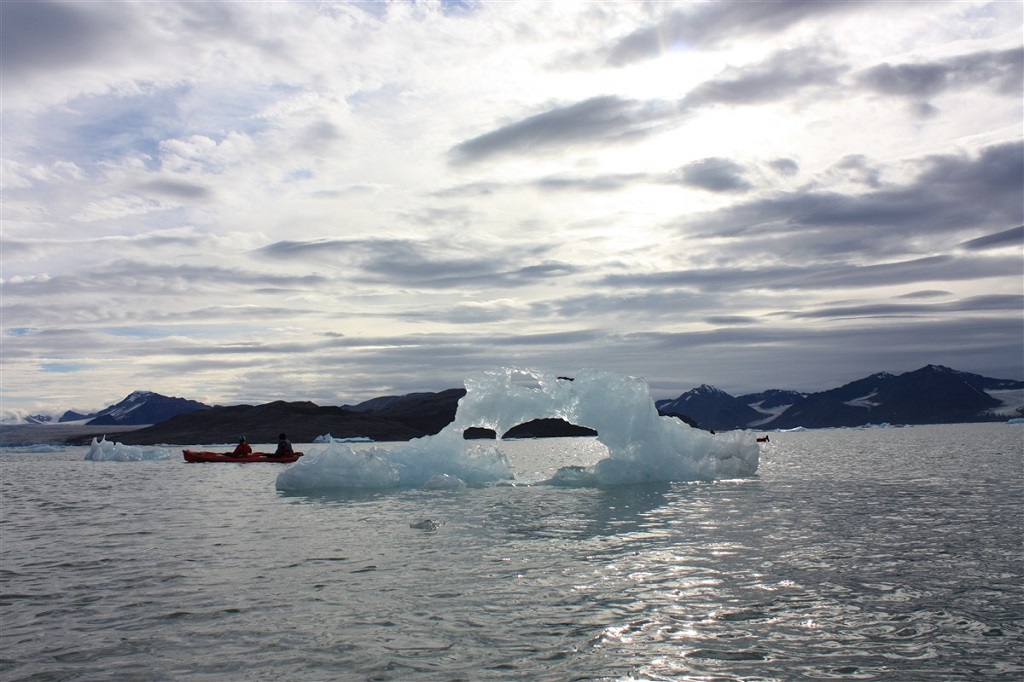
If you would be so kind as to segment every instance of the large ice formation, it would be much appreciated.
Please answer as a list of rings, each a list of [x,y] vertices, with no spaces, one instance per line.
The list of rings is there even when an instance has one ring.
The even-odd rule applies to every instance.
[[[500,435],[517,425],[538,418],[557,418],[598,431],[597,439],[609,450],[609,456],[591,467],[564,467],[549,482],[556,485],[609,485],[646,482],[710,480],[751,476],[758,470],[759,448],[753,435],[742,432],[712,434],[690,427],[674,417],[659,416],[645,380],[596,370],[581,370],[573,381],[530,369],[506,367],[466,378],[466,395],[460,400],[454,421],[437,434],[389,448],[375,447],[360,452],[336,441],[319,451],[309,453],[277,477],[277,490],[296,491],[329,488],[383,488],[401,486],[436,486],[439,480],[475,484],[512,479],[508,458],[499,449]],[[465,441],[463,433],[469,427],[491,428],[499,435],[498,442]]]
[[[100,441],[93,437],[89,451],[85,456],[84,460],[105,461],[141,461],[170,459],[170,452],[163,448],[142,448],[138,446],[132,446],[117,442],[106,441],[105,435]]]

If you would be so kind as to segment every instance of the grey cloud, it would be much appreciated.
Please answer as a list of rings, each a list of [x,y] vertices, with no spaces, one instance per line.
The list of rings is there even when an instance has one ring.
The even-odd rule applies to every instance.
[[[451,149],[451,159],[457,163],[470,163],[507,152],[528,152],[582,142],[612,143],[646,136],[659,129],[678,114],[675,106],[665,102],[643,102],[612,96],[599,96],[570,105],[553,108],[460,143]]]
[[[209,188],[192,183],[174,180],[156,180],[144,184],[140,187],[144,190],[169,197],[180,199],[207,199],[211,197],[212,193]]]
[[[945,290],[920,290],[896,296],[899,298],[909,299],[916,298],[930,298],[947,297],[952,296],[952,292]]]
[[[795,92],[811,86],[828,86],[836,84],[840,75],[847,70],[846,66],[832,62],[819,51],[806,48],[797,48],[776,53],[762,63],[731,69],[718,76],[695,87],[684,98],[681,106],[685,109],[721,104],[740,105],[775,101],[792,98]]]
[[[673,102],[658,100],[640,101],[611,96],[599,96],[572,104],[553,108],[460,143],[449,151],[453,163],[470,163],[506,153],[530,153],[580,143],[612,143],[636,140],[658,132],[678,122],[692,109],[719,104],[743,105],[781,100],[806,87],[833,85],[847,68],[827,60],[820,52],[801,48],[776,53],[762,63],[731,70],[694,88],[681,101]]]
[[[974,158],[949,155],[935,155],[921,160],[922,171],[912,184],[901,187],[889,187],[858,195],[803,190],[743,203],[688,221],[689,228],[702,231],[706,236],[752,234],[768,230],[806,232],[810,230],[842,227],[863,229],[862,239],[883,237],[895,232],[904,235],[953,231],[959,229],[1002,226],[1024,222],[1024,208],[1020,200],[1020,189],[1024,184],[1024,150],[1018,142],[986,148]]]
[[[755,317],[740,315],[719,315],[706,317],[705,320],[708,324],[725,326],[734,325],[745,325],[756,324],[760,321]]]
[[[714,192],[741,192],[749,190],[753,187],[743,176],[745,170],[743,166],[731,160],[722,158],[707,158],[689,164],[680,169],[680,180],[683,184]]]
[[[74,3],[39,0],[32,2],[4,2],[2,8],[2,21],[0,25],[0,65],[5,76],[33,70],[44,70],[79,64],[89,60],[102,50],[105,43],[123,32],[124,27],[117,14],[121,9],[109,3]]]
[[[956,313],[998,312],[1017,313],[1024,308],[1024,295],[990,295],[973,297],[950,302],[938,303],[880,303],[852,306],[830,307],[791,314],[796,319],[831,319],[868,318],[898,316],[917,316]]]
[[[650,176],[646,174],[611,174],[587,178],[559,176],[550,176],[539,180],[532,184],[540,190],[552,191],[569,189],[584,191],[608,191],[621,189],[637,182],[646,181]]]
[[[1020,96],[1024,82],[1024,51],[1021,47],[997,52],[985,51],[960,56],[940,61],[898,64],[880,64],[858,74],[858,81],[874,91],[884,94],[917,99],[927,99],[946,91],[988,85],[994,91],[1002,94]]]
[[[931,256],[922,258],[870,265],[855,265],[832,262],[797,266],[771,265],[753,268],[715,267],[691,270],[664,271],[652,274],[606,275],[598,281],[603,284],[615,287],[648,287],[667,288],[678,287],[719,292],[734,292],[748,289],[785,290],[816,290],[889,285],[901,285],[939,280],[946,281],[960,281],[1020,273],[1020,258],[973,258],[946,256]]]
[[[916,118],[923,119],[932,118],[939,114],[939,109],[930,103],[926,102],[916,102],[911,104],[911,112]]]
[[[373,240],[322,239],[306,242],[282,241],[260,248],[257,253],[274,257],[309,259],[327,258],[333,261],[343,254],[350,257],[350,265],[359,269],[361,276],[376,282],[386,282],[393,285],[444,289],[468,286],[490,288],[515,287],[574,274],[577,266],[557,261],[541,260],[544,248],[532,247],[525,251],[511,249],[505,244],[495,246],[465,245],[460,249],[453,249],[453,245],[389,239]],[[470,255],[459,256],[459,250]]]
[[[857,154],[858,155],[849,155],[840,160],[840,162],[835,165],[835,169],[845,175],[849,178],[873,188],[877,188],[881,187],[881,169],[877,166],[871,163],[866,156]]]
[[[335,142],[345,138],[340,128],[330,121],[322,120],[308,125],[302,130],[299,138],[301,147],[308,151],[321,154],[325,153]]]
[[[809,18],[856,10],[865,3],[852,1],[840,2],[819,2],[812,0],[788,0],[769,2],[732,2],[692,4],[686,9],[671,12],[654,25],[637,30],[621,39],[610,50],[606,59],[610,65],[619,66],[655,57],[675,48],[710,47],[738,38],[778,33]]]
[[[569,297],[533,307],[537,316],[548,316],[555,315],[563,319],[583,318],[590,319],[610,314],[619,319],[642,317],[648,322],[653,319],[683,319],[723,309],[722,302],[710,287],[708,291],[699,292],[679,289],[671,282],[671,278],[657,275],[628,277],[605,277],[600,283],[615,285],[615,291],[597,291],[593,293]],[[642,290],[625,290],[630,286],[636,286]]]
[[[1019,247],[1024,246],[1024,226],[1020,226],[996,233],[991,234],[964,242],[960,244],[961,247],[969,250],[978,250],[992,248],[998,248],[1010,245],[1014,245]]]
[[[877,325],[830,325],[814,328],[762,326],[753,328],[712,330],[708,332],[644,333],[630,335],[632,344],[655,356],[671,353],[682,357],[688,352],[699,352],[704,373],[709,364],[716,367],[719,374],[728,376],[753,391],[773,387],[779,376],[772,367],[786,367],[788,388],[819,390],[836,386],[836,377],[845,374],[848,379],[861,378],[865,367],[907,371],[929,362],[956,367],[972,367],[990,376],[1020,377],[1023,369],[1020,353],[1020,314],[991,319],[967,315],[931,320],[894,318]],[[822,376],[820,368],[827,366],[833,374],[827,379]]]
[[[795,160],[787,158],[779,158],[769,162],[768,166],[783,176],[790,177],[797,175],[800,169],[799,165]]]
[[[179,296],[180,292],[171,283],[187,283],[192,290],[203,288],[229,288],[241,285],[289,288],[324,285],[327,281],[324,277],[314,274],[287,274],[223,267],[215,265],[177,265],[122,259],[71,274],[54,276],[50,280],[25,282],[14,285],[5,282],[0,288],[6,297],[16,294],[34,297],[86,294],[101,290],[137,295],[143,292],[159,296]]]
[[[313,255],[336,252],[344,252],[365,242],[358,240],[328,239],[317,239],[313,240],[299,241],[286,240],[275,242],[256,250],[256,254],[267,255],[273,257],[287,257],[304,258]]]

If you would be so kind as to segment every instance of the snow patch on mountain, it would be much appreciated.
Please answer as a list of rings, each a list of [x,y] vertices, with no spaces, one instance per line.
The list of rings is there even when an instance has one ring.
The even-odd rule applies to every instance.
[[[876,389],[869,394],[844,402],[844,404],[854,407],[862,407],[868,409],[880,406],[882,403],[872,400],[874,398],[878,396],[878,390]]]

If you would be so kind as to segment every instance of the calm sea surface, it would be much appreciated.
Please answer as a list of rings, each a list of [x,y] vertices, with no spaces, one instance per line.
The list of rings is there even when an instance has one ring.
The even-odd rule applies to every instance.
[[[273,488],[281,464],[186,464],[175,448],[167,461],[85,462],[86,447],[40,453],[0,450],[0,680],[796,680],[1014,680],[1024,676],[1024,426],[988,424],[770,434],[756,479],[594,489],[531,485],[564,464],[590,464],[603,454],[592,438],[505,442],[518,483],[442,491],[408,490],[310,495],[283,494]],[[430,518],[435,529],[412,527]]]

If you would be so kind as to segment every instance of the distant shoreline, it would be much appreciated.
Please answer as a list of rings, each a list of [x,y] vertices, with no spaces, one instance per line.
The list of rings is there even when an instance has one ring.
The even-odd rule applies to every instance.
[[[0,447],[12,447],[47,444],[70,444],[69,441],[79,442],[83,440],[89,440],[93,437],[100,438],[104,435],[138,430],[150,425],[105,425],[65,424],[0,424]]]

